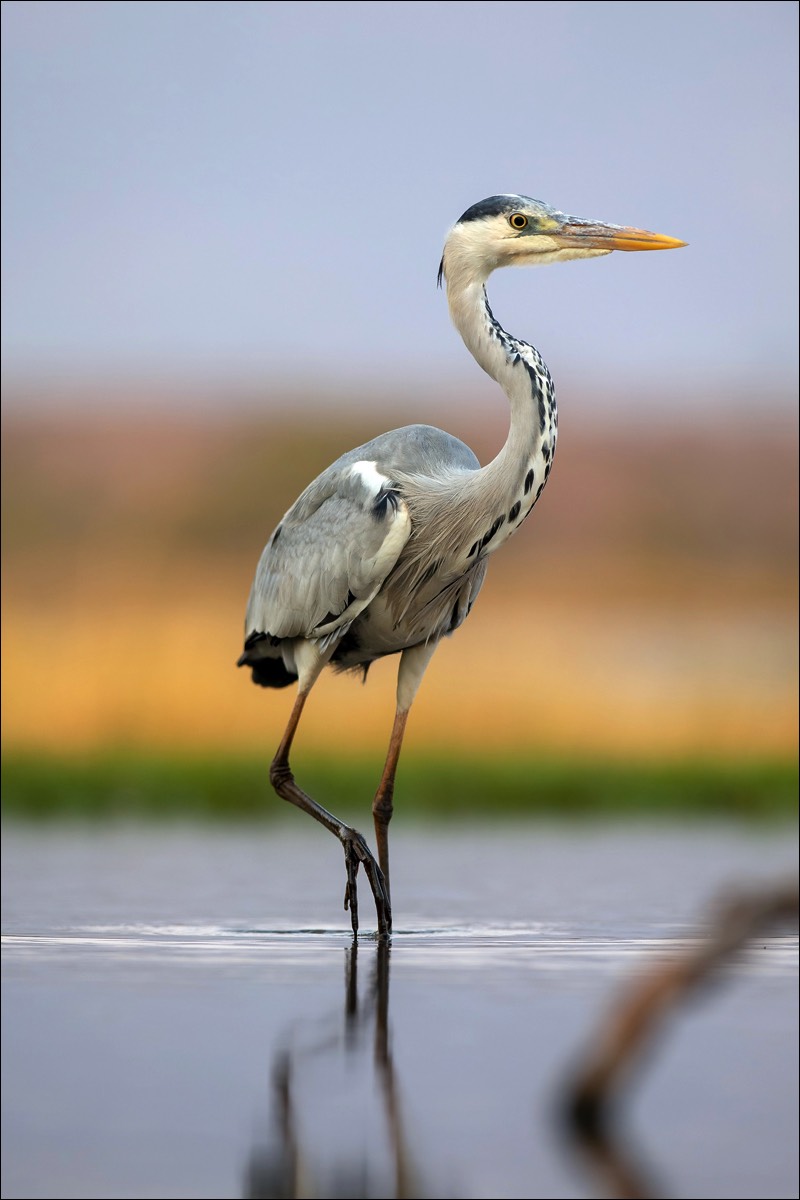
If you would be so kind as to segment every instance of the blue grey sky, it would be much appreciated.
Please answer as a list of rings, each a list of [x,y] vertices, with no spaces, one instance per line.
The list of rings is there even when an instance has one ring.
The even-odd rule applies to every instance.
[[[796,376],[797,150],[797,6],[792,2],[453,3],[33,2],[3,2],[4,362],[7,377],[167,370],[193,378],[310,378],[322,387],[411,380],[437,387],[480,386],[480,376],[451,327],[435,278],[445,230],[469,204],[496,192],[522,192],[576,215],[641,226],[684,238],[689,249],[660,254],[623,254],[536,271],[502,272],[489,283],[493,309],[509,330],[538,344],[557,378],[596,380],[599,393],[653,387],[663,397],[708,389],[786,389]]]

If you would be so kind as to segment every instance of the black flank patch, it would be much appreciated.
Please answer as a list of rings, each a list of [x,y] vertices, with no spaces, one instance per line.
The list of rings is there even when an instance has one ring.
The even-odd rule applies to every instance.
[[[352,626],[337,645],[331,660],[336,667],[343,660],[359,650],[361,644],[359,636]],[[355,663],[353,669],[366,669],[369,663]]]
[[[480,542],[476,541],[471,547],[468,553],[468,557],[473,556],[479,548]]]
[[[532,467],[528,472],[525,479],[524,484],[524,494],[528,494],[530,491],[534,481],[534,471]]]
[[[291,684],[296,681],[297,675],[288,671],[281,658],[274,659],[267,658],[258,660],[255,664],[246,664],[251,666],[253,683],[260,687],[282,688]]]
[[[508,517],[509,522],[514,521],[518,515],[521,507],[521,502],[518,501],[514,504],[509,512]]]

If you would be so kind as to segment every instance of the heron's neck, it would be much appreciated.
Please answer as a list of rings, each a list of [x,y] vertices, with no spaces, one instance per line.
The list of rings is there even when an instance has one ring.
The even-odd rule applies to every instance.
[[[506,536],[526,514],[540,493],[549,474],[557,436],[557,414],[554,385],[542,357],[534,347],[513,337],[502,328],[493,316],[482,279],[448,286],[448,300],[452,319],[467,347],[481,367],[503,388],[510,405],[510,430],[505,444],[495,459],[480,471],[476,483],[495,494],[498,507],[506,503],[510,513],[519,501],[520,507],[514,517],[504,522]],[[497,536],[496,545],[500,545],[504,537]]]

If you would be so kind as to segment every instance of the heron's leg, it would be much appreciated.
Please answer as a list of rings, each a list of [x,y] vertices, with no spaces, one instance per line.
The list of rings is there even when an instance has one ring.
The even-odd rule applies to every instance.
[[[295,655],[298,672],[298,694],[284,734],[270,767],[270,780],[278,795],[310,815],[338,838],[344,850],[347,879],[345,894],[345,908],[349,907],[354,935],[358,930],[357,871],[363,865],[375,900],[379,934],[384,937],[391,932],[391,910],[388,891],[380,868],[360,833],[341,822],[337,817],[311,798],[296,784],[289,762],[289,754],[308,694],[331,654],[321,654],[313,644],[299,640],[295,645]]]
[[[382,775],[373,803],[373,813],[379,862],[389,892],[389,865],[388,828],[393,812],[393,799],[395,775],[400,753],[408,715],[408,710],[403,711],[398,708],[396,712],[386,759]]]
[[[403,650],[398,673],[396,713],[384,768],[373,803],[373,813],[380,866],[385,880],[386,890],[389,896],[389,865],[388,828],[393,812],[393,799],[395,776],[401,750],[409,711],[418,690],[421,680],[438,642],[432,641]]]

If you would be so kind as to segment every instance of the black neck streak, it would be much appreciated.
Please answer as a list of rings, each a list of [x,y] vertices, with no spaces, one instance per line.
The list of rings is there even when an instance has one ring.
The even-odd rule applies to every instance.
[[[484,287],[483,298],[488,332],[504,348],[510,366],[523,368],[530,379],[531,397],[538,410],[539,437],[543,437],[557,429],[557,410],[554,385],[548,369],[536,348],[508,333],[499,323],[493,313]]]

